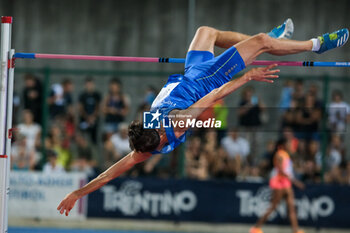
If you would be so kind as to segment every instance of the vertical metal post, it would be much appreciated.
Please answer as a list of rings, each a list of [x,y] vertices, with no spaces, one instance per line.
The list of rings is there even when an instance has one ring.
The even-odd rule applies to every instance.
[[[8,156],[7,163],[7,177],[6,181],[7,193],[6,192],[7,197],[9,197],[10,187],[10,179],[11,157],[11,151],[12,131],[12,127],[13,105],[13,101],[14,79],[14,59],[13,57],[15,53],[15,49],[11,49],[9,55],[8,76],[8,80],[7,101],[7,122],[6,131],[7,135],[6,140],[6,155]],[[8,225],[8,214],[6,214],[5,217],[6,230],[8,228],[7,223]],[[6,201],[6,205],[5,207],[8,211],[8,201]]]
[[[9,154],[7,154],[8,150],[6,149],[7,145],[7,119],[8,115],[7,113],[9,107],[7,103],[8,93],[8,76],[9,54],[11,43],[11,35],[12,17],[3,16],[1,19],[1,35],[0,58],[1,65],[0,68],[0,133],[0,169],[1,173],[0,178],[0,233],[7,233],[7,218],[8,210],[7,206],[8,198],[8,182],[7,182],[9,174],[8,165],[9,167]]]
[[[195,29],[195,16],[196,4],[196,0],[188,0],[188,18],[187,31],[188,29],[187,37],[188,45],[190,44],[192,39],[194,35]]]
[[[188,45],[190,44],[195,33],[195,18],[196,4],[196,0],[188,0],[188,12],[187,35],[187,39]],[[182,178],[186,177],[186,170],[185,168],[186,164],[185,152],[186,148],[186,144],[182,144],[179,148],[178,168],[178,172],[177,170],[178,175]]]
[[[43,70],[44,76],[44,83],[42,91],[43,91],[42,100],[42,126],[41,141],[43,158],[41,161],[41,165],[43,165],[46,160],[46,153],[45,140],[47,136],[48,132],[49,109],[48,106],[47,101],[49,96],[50,86],[50,79],[51,71],[49,67],[45,67]]]

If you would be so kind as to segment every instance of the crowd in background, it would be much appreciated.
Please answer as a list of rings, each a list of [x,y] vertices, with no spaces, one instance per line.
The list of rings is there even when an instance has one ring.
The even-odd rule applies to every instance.
[[[293,161],[295,176],[305,182],[321,182],[322,178],[328,183],[350,184],[350,163],[347,159],[344,137],[347,125],[350,120],[350,105],[343,100],[342,92],[332,89],[332,96],[326,108],[315,83],[305,86],[302,80],[286,81],[282,89],[278,111],[273,112],[278,115],[278,128],[270,139],[264,138],[265,152],[261,153],[257,148],[261,143],[260,131],[269,112],[260,96],[256,95],[253,87],[248,86],[243,89],[236,113],[237,125],[228,127],[229,109],[223,100],[217,102],[199,117],[203,119],[214,118],[222,122],[221,129],[199,130],[192,130],[183,151],[179,148],[171,155],[157,155],[132,169],[127,175],[138,176],[152,176],[167,177],[179,175],[179,167],[183,165],[186,176],[193,179],[236,179],[252,181],[260,181],[268,178],[273,166],[273,159],[275,152],[275,142],[282,137],[287,141],[288,151]],[[109,82],[108,91],[103,93],[95,88],[95,80],[91,77],[86,77],[84,87],[76,88],[68,77],[61,82],[52,84],[48,98],[43,101],[43,87],[39,78],[30,74],[24,76],[25,82],[24,89],[14,95],[14,116],[15,130],[12,147],[12,170],[41,170],[46,173],[61,173],[69,171],[80,171],[92,176],[102,171],[129,153],[128,126],[126,119],[131,113],[131,106],[137,106],[137,112],[133,118],[141,119],[142,113],[148,110],[158,91],[153,87],[148,87],[142,100],[135,100],[125,95],[120,79],[112,78]],[[180,160],[182,152],[185,157],[184,161]],[[47,111],[48,121],[43,120]],[[78,93],[78,98],[74,98],[74,93]]]

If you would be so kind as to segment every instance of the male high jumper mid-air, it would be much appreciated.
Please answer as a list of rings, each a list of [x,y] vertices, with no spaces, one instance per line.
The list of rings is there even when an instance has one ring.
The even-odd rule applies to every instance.
[[[230,31],[222,31],[209,27],[199,27],[189,47],[186,59],[184,75],[171,75],[163,88],[151,106],[151,111],[156,111],[165,118],[170,114],[177,117],[170,119],[174,122],[182,120],[180,116],[190,116],[195,119],[207,108],[211,106],[218,100],[223,98],[236,90],[243,85],[251,81],[257,81],[273,83],[273,79],[278,78],[279,69],[273,69],[278,65],[272,65],[262,68],[253,68],[240,77],[232,80],[233,75],[244,69],[256,59],[260,54],[265,53],[276,55],[285,55],[311,51],[319,53],[342,46],[347,42],[349,35],[348,29],[342,29],[330,34],[327,33],[321,36],[304,41],[289,40],[294,30],[292,21],[288,19],[281,25],[275,28],[270,33],[262,33],[252,36]],[[61,214],[65,213],[67,216],[78,199],[100,188],[111,180],[119,176],[130,169],[136,164],[144,161],[157,153],[168,153],[181,143],[185,141],[187,128],[176,128],[144,129],[142,123],[133,121],[129,127],[129,136],[130,146],[132,150],[129,154],[102,173],[83,187],[68,194],[57,207]],[[214,57],[214,46],[228,49],[219,56]]]

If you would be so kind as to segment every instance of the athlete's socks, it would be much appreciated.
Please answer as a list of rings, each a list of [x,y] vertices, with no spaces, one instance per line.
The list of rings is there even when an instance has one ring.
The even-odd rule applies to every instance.
[[[319,38],[312,38],[311,40],[313,44],[312,49],[312,51],[319,51],[320,49],[321,44]]]

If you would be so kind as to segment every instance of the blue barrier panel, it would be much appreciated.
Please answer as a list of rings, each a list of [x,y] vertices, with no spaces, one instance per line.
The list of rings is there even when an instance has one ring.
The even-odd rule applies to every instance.
[[[266,183],[249,183],[229,181],[205,181],[183,180],[168,180],[149,178],[129,179],[124,178],[114,180],[99,190],[89,195],[88,202],[88,217],[125,218],[170,220],[179,221],[222,222],[233,223],[254,223],[264,212],[268,208],[271,192]],[[310,185],[304,190],[295,190],[297,215],[301,225],[307,226],[341,228],[350,228],[350,222],[347,217],[350,212],[350,186]],[[286,206],[283,202],[271,216],[268,223],[279,224],[289,224]]]

